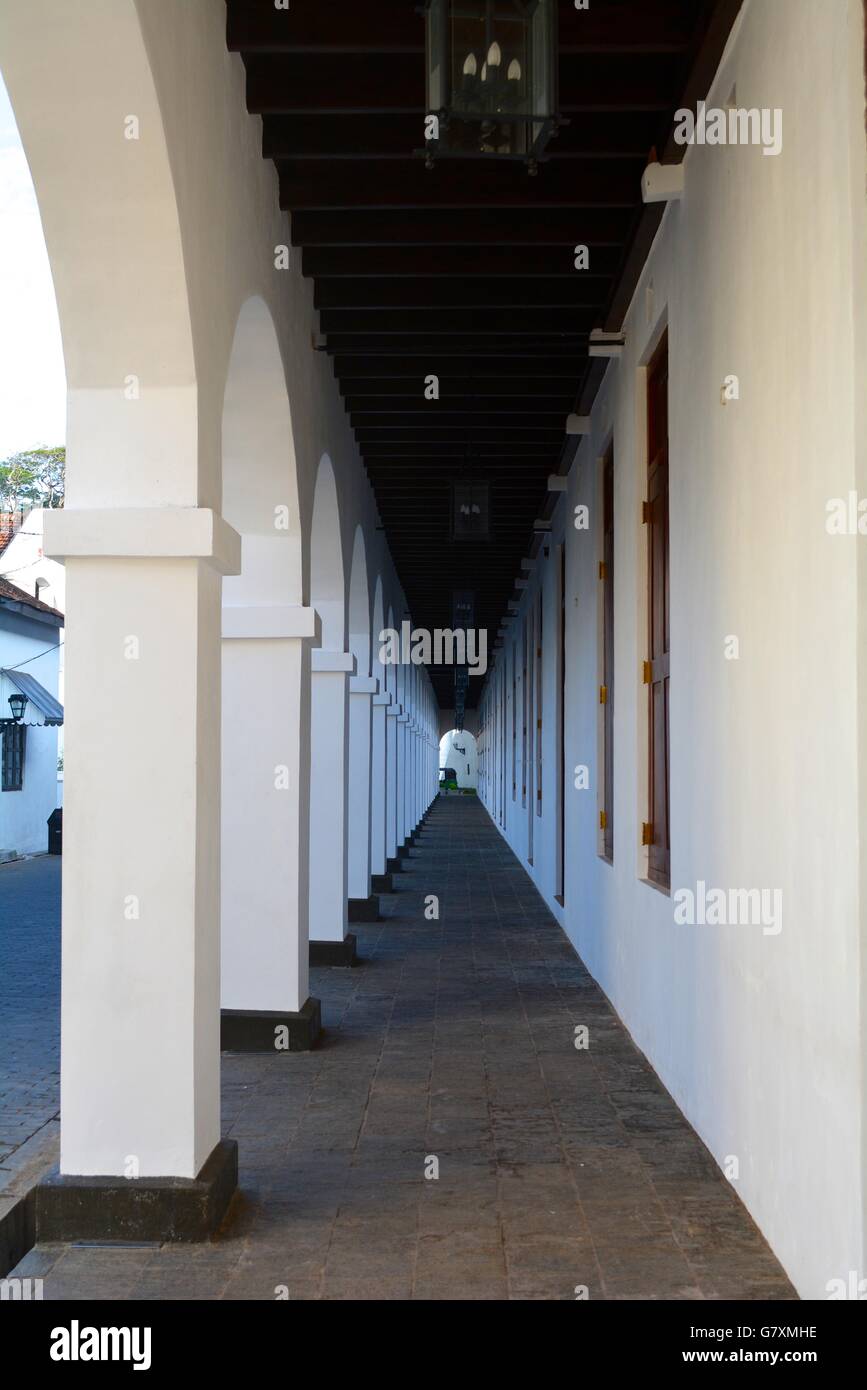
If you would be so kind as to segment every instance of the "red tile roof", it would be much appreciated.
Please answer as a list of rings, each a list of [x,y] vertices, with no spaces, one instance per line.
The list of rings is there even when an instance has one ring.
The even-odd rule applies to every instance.
[[[54,608],[36,598],[0,576],[0,604],[3,600],[13,601],[56,616],[62,620],[64,615]]]
[[[24,513],[19,511],[16,512],[0,512],[0,555],[11,540],[17,530],[22,524]]]

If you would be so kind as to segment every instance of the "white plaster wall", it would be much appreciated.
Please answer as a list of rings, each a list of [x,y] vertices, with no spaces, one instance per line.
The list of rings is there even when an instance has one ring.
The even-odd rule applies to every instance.
[[[567,543],[566,910],[553,901],[555,806],[550,775],[535,831],[534,879],[623,1020],[717,1160],[739,1158],[737,1189],[803,1297],[824,1298],[828,1280],[865,1272],[862,1205],[863,1043],[859,981],[864,979],[863,832],[867,780],[858,763],[865,715],[857,677],[864,646],[864,539],[827,536],[826,501],[865,484],[865,310],[863,10],[859,0],[747,0],[710,97],[723,105],[736,82],[739,106],[780,107],[784,114],[784,153],[768,159],[757,148],[694,148],[687,153],[685,199],[669,207],[626,321],[627,351],[608,371],[550,539]],[[643,366],[666,320],[670,347],[671,704],[672,885],[782,889],[783,929],[775,938],[754,927],[677,927],[671,898],[642,881],[641,821],[646,818],[646,707],[639,666],[646,654],[644,537],[640,509],[646,471]],[[615,851],[613,868],[598,857],[600,458],[613,433],[615,457]],[[547,640],[543,768],[555,757],[553,643]],[[517,803],[508,792],[506,836],[524,860],[527,830],[519,777]],[[526,601],[543,584],[546,634],[553,633],[553,559],[534,575]],[[741,400],[722,408],[719,389],[729,372],[740,377]],[[597,523],[585,534],[570,524],[576,503],[587,502]],[[591,768],[591,791],[573,791],[567,772],[580,762]],[[740,660],[724,659],[724,638],[739,637]]]
[[[35,726],[27,728],[23,785],[19,792],[0,792],[0,853],[14,851],[21,855],[47,852],[47,820],[57,805],[57,762],[58,732],[55,727]],[[27,663],[24,669],[31,674],[51,693],[57,696],[59,649],[57,644],[58,630],[45,624],[27,620],[0,610],[0,669]],[[4,699],[5,708],[0,709],[0,718],[9,718],[10,711]]]

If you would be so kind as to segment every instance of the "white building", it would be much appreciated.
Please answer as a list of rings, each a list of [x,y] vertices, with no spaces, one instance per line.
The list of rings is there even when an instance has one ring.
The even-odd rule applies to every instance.
[[[65,613],[65,570],[64,565],[44,553],[44,526],[45,508],[33,508],[22,516],[21,521],[0,553],[0,575],[21,590],[35,597],[61,613]]]
[[[44,508],[34,508],[20,516],[20,523],[12,532],[11,537],[0,551],[0,576],[22,590],[63,614],[66,610],[65,591],[65,568],[62,563],[46,555],[44,551]],[[63,757],[63,726],[58,729],[58,763],[56,797],[56,805],[62,808],[64,784]],[[64,629],[61,625],[59,633],[58,672],[56,693],[61,706],[64,701]]]
[[[280,1025],[315,1041],[319,1008],[309,989],[310,945],[348,961],[352,912],[364,913],[435,795],[448,685],[432,667],[381,664],[376,637],[385,628],[448,625],[455,592],[474,594],[475,624],[498,642],[486,677],[469,677],[465,726],[477,731],[483,802],[630,1032],[755,1219],[802,1297],[824,1299],[830,1281],[867,1269],[867,641],[867,225],[863,0],[722,0],[558,7],[564,45],[560,155],[538,168],[421,160],[424,32],[413,6],[247,6],[219,0],[13,0],[0,10],[0,61],[34,177],[58,299],[70,394],[66,507],[45,517],[45,551],[65,563],[68,601],[61,1155],[56,1200],[109,1190],[145,1225],[155,1177],[210,1183],[218,1219],[235,1182],[234,1153],[220,1139],[220,1044],[270,1046]],[[676,112],[701,100],[725,117],[743,108],[754,142],[677,144]],[[761,143],[764,118],[780,115],[782,141]]]
[[[2,783],[0,787],[0,860],[47,851],[47,821],[57,803],[58,731],[64,716],[57,696],[63,615],[0,577],[0,750],[2,754]],[[14,718],[10,700],[17,702],[25,700],[19,718]]]

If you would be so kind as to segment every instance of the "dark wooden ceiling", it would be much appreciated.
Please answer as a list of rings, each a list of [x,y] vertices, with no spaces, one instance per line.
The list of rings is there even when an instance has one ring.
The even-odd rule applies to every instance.
[[[674,111],[705,96],[742,0],[592,0],[589,11],[559,0],[560,110],[567,119],[534,178],[521,163],[442,161],[429,171],[423,161],[425,101],[424,19],[417,0],[292,0],[287,11],[268,0],[228,0],[227,46],[241,53],[247,71],[247,109],[263,118],[263,155],[278,167],[281,205],[291,216],[293,245],[302,249],[304,275],[313,277],[320,325],[416,626],[450,626],[453,590],[475,593],[475,626],[487,628],[491,647],[520,573],[520,558],[533,553],[533,521],[548,511],[547,475],[567,468],[576,443],[564,433],[568,413],[588,411],[606,364],[587,356],[592,328],[618,329],[663,209],[642,206],[640,180],[652,146],[667,160],[683,156],[671,140]],[[451,540],[452,482],[462,478],[490,483],[490,540]],[[453,671],[430,670],[442,706],[453,704]],[[574,247],[590,247],[590,270],[574,269]],[[440,400],[424,400],[424,378],[440,377]],[[482,682],[471,681],[466,704],[473,705]]]

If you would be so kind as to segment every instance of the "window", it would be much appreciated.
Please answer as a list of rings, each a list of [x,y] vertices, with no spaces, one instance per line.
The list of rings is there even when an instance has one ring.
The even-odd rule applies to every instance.
[[[523,624],[523,639],[522,700],[523,721],[522,730],[522,806],[526,807],[527,796],[528,732],[528,654],[529,648],[528,623],[525,617]]]
[[[559,626],[557,691],[559,705],[557,723],[557,803],[558,823],[557,850],[557,891],[555,896],[562,906],[565,901],[565,794],[566,784],[565,761],[566,740],[565,734],[566,680],[566,552],[565,544],[558,547]]]
[[[512,800],[516,802],[517,782],[517,678],[518,646],[515,642],[512,647],[512,705],[511,716],[512,766]]]
[[[603,462],[602,555],[600,574],[602,589],[602,701],[603,767],[602,802],[600,820],[603,838],[603,857],[613,863],[614,806],[613,802],[614,770],[614,543],[613,449],[609,449]]]
[[[541,816],[542,812],[542,691],[543,687],[542,650],[543,635],[542,628],[543,614],[542,593],[540,588],[537,604],[536,632],[537,636],[536,657],[536,813]]]
[[[648,878],[666,888],[670,887],[670,784],[669,691],[670,634],[669,559],[668,364],[668,345],[666,336],[653,358],[648,369],[648,471],[645,519],[648,526],[648,656],[644,676],[648,687],[649,819],[644,825],[642,839],[648,847]]]
[[[26,741],[26,725],[6,724],[3,729],[2,752],[2,791],[22,791]]]

